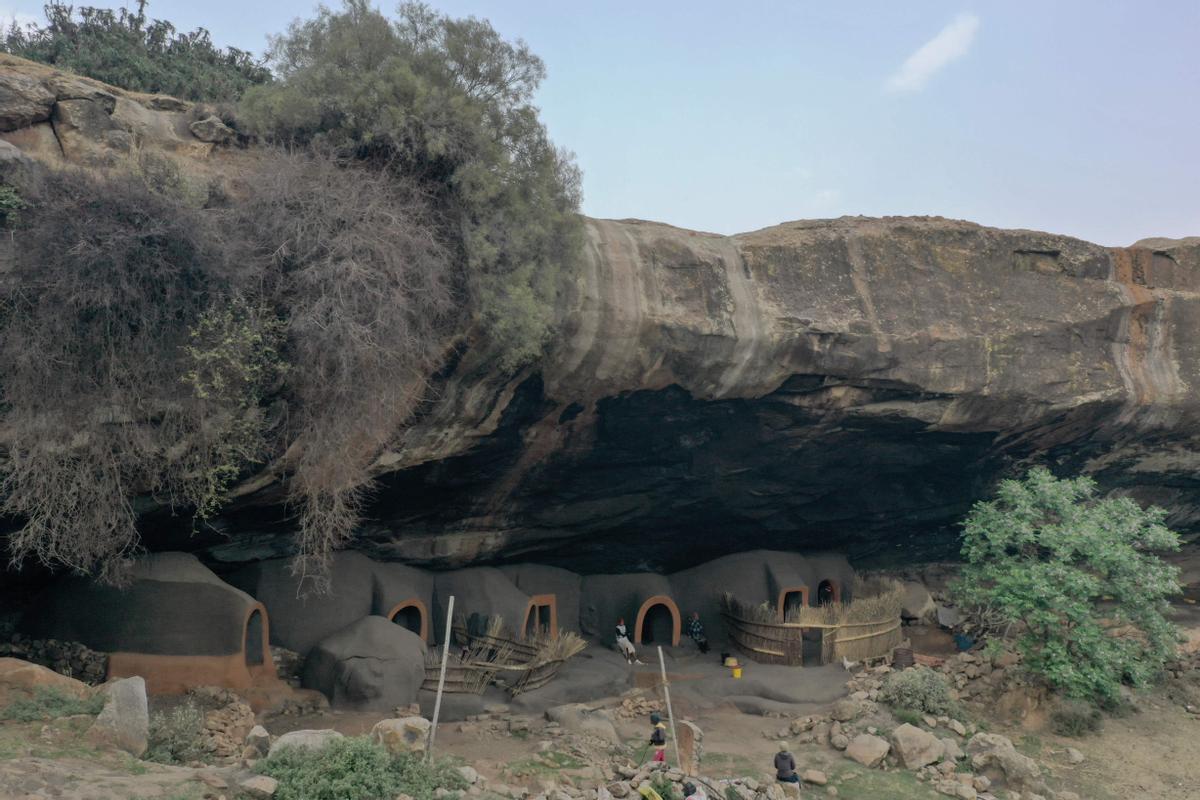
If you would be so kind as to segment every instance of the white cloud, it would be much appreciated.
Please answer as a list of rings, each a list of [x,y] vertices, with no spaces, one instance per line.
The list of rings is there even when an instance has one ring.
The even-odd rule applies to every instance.
[[[956,18],[935,36],[910,55],[895,73],[889,77],[885,85],[890,92],[915,92],[921,90],[932,76],[942,68],[965,55],[971,47],[980,24],[979,18],[971,14],[963,14]]]

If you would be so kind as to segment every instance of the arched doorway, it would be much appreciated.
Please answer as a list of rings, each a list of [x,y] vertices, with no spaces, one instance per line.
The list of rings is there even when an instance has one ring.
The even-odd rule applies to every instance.
[[[835,582],[826,578],[820,582],[817,588],[816,605],[819,606],[829,605],[840,601],[840,592],[839,588]]]
[[[247,666],[263,665],[265,656],[264,649],[264,637],[263,612],[259,609],[254,609],[248,617],[245,628],[244,647],[245,658]]]
[[[402,602],[391,609],[387,616],[389,620],[404,627],[417,635],[424,641],[428,641],[428,616],[424,603],[418,599],[413,598]]]
[[[799,609],[808,605],[808,587],[791,587],[780,592],[778,603],[778,611],[781,621],[785,621]]]
[[[635,625],[635,643],[678,646],[681,633],[681,617],[677,606],[672,599],[664,595],[658,595],[647,599],[639,609]]]
[[[557,619],[556,596],[552,594],[533,595],[527,608],[523,632],[525,638],[530,638],[536,636],[556,636],[558,631],[557,626]]]

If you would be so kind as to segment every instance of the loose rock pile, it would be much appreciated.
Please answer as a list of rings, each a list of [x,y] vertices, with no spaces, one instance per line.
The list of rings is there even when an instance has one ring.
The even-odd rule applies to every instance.
[[[66,642],[53,639],[35,640],[15,633],[8,642],[0,643],[0,657],[13,657],[44,666],[57,672],[92,685],[103,683],[107,675],[108,663],[108,654],[95,651],[77,642]]]
[[[230,690],[210,686],[193,688],[188,694],[204,712],[204,748],[218,762],[226,762],[238,759],[243,753],[245,739],[255,726],[255,714],[249,705],[239,696]]]

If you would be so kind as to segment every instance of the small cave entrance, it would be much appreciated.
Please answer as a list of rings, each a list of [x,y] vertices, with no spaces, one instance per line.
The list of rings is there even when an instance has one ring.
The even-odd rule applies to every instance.
[[[808,592],[807,588],[796,588],[794,589],[787,589],[780,593],[779,606],[780,619],[785,622],[792,618],[804,607],[808,604]]]
[[[252,611],[246,623],[244,649],[246,665],[251,666],[263,665],[265,657],[263,643],[264,634],[263,627],[263,615],[261,610],[257,609]]]
[[[824,606],[839,602],[840,598],[840,593],[837,586],[833,581],[827,579],[822,581],[818,584],[816,596],[816,606]]]
[[[534,595],[531,599],[527,609],[524,627],[524,637],[528,639],[541,636],[557,636],[556,596],[548,593],[547,595]]]
[[[390,613],[388,617],[392,622],[405,628],[415,634],[423,640],[427,639],[427,620],[424,605],[417,600],[408,600],[397,605]]]
[[[640,644],[649,644],[669,646],[678,646],[681,632],[681,619],[677,606],[669,597],[657,596],[651,598],[644,603],[639,611],[635,631],[635,641]]]

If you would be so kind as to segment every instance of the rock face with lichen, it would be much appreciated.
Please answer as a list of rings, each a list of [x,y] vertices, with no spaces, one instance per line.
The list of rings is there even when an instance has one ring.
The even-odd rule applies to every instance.
[[[902,552],[909,557],[943,555],[955,539],[955,522],[1002,477],[1032,463],[1093,475],[1104,489],[1168,507],[1172,525],[1189,532],[1199,521],[1196,387],[1200,374],[1200,240],[1148,240],[1128,248],[1107,248],[1048,233],[996,229],[940,218],[845,218],[791,223],[728,238],[641,221],[587,220],[586,259],[559,294],[556,333],[547,357],[514,375],[498,371],[495,345],[465,331],[431,385],[430,400],[375,464],[378,483],[353,546],[377,557],[439,567],[517,558],[556,562],[583,572],[680,567],[739,549],[836,548],[856,557]],[[237,169],[233,151],[195,137],[186,107],[34,67],[7,68],[0,87],[0,136],[38,159],[96,162],[132,141],[194,159],[210,171]],[[220,562],[280,556],[290,549],[292,529],[277,474],[270,464],[245,484],[214,530],[186,541]],[[179,521],[151,514],[143,527],[151,547],[178,534]]]

